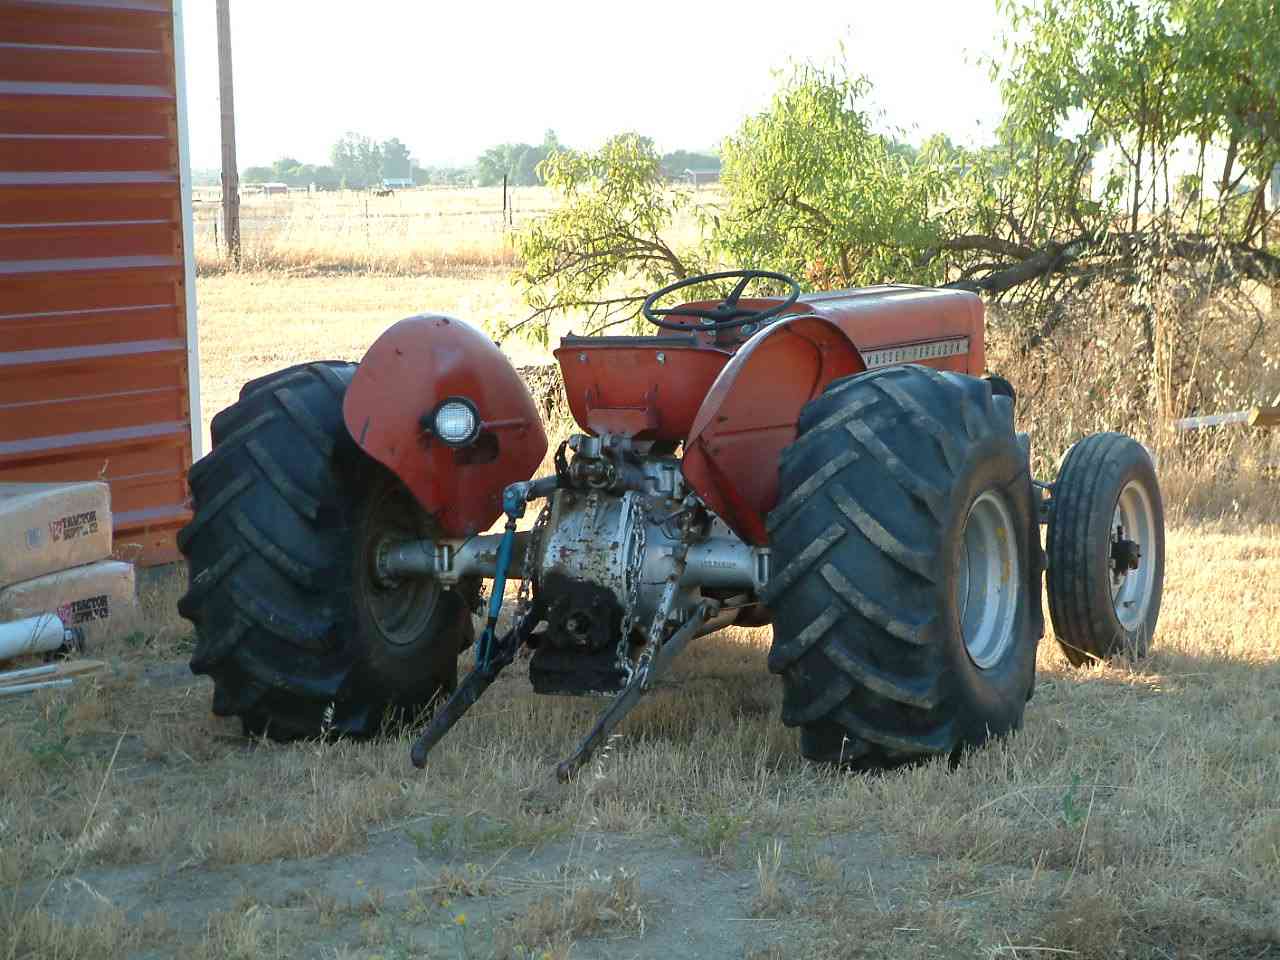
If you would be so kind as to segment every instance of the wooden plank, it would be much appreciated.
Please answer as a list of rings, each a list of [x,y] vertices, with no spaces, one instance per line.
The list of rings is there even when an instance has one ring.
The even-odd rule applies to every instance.
[[[1273,427],[1280,426],[1280,405],[1270,407],[1259,407],[1249,411],[1248,423],[1250,427]]]
[[[1245,424],[1250,427],[1271,427],[1280,426],[1280,406],[1269,406],[1225,413],[1198,416],[1178,419],[1173,421],[1174,428],[1180,430],[1191,430],[1237,424]]]
[[[1173,426],[1179,430],[1192,430],[1247,422],[1251,411],[1237,411],[1228,413],[1206,415],[1184,418],[1173,421]]]

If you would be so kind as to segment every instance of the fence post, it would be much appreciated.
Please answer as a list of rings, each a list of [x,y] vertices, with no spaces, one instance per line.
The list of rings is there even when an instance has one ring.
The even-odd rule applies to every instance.
[[[238,268],[240,260],[239,194],[238,170],[236,153],[232,61],[229,15],[229,0],[218,0],[216,7],[220,92],[219,96],[221,116],[223,211],[226,223],[225,234],[228,246],[228,253]]]

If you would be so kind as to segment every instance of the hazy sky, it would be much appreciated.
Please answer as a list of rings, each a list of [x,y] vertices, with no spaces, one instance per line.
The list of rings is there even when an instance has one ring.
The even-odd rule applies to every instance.
[[[773,74],[792,60],[831,60],[843,41],[850,67],[871,77],[889,125],[905,128],[912,141],[939,130],[967,143],[987,139],[999,113],[999,97],[978,58],[996,49],[998,23],[991,0],[922,0],[822,2],[815,0],[700,0],[633,2],[413,0],[364,0],[355,4],[323,0],[231,0],[239,166],[266,164],[287,153],[304,162],[327,163],[329,146],[349,129],[380,139],[398,135],[423,165],[468,164],[486,147],[504,141],[540,142],[549,127],[569,146],[593,147],[613,133],[628,129],[652,136],[662,150],[712,148],[747,115],[765,109],[777,82]],[[220,165],[217,58],[214,0],[183,0],[192,165],[216,168]]]

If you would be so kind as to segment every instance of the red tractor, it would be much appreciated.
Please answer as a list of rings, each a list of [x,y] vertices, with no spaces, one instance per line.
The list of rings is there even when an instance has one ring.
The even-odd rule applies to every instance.
[[[614,697],[559,775],[573,773],[690,641],[728,624],[773,625],[769,669],[782,677],[784,723],[799,727],[802,753],[813,760],[875,764],[956,752],[1017,728],[1033,689],[1044,571],[1055,633],[1072,663],[1147,650],[1161,605],[1164,539],[1162,503],[1153,465],[1143,447],[1118,433],[1089,436],[1070,447],[1052,484],[1031,478],[1028,435],[1015,432],[1015,390],[984,370],[984,314],[980,299],[966,292],[897,285],[808,294],[780,273],[732,271],[684,280],[648,297],[642,313],[660,329],[654,336],[565,337],[556,351],[571,412],[581,429],[555,451],[553,474],[530,480],[547,453],[547,438],[529,390],[494,343],[477,328],[447,316],[421,315],[398,322],[379,338],[359,364],[317,361],[252,381],[212,422],[213,451],[189,471],[195,518],[179,535],[191,580],[179,610],[197,626],[198,642],[190,667],[214,680],[213,712],[241,717],[246,731],[278,737],[376,733],[389,717],[415,717],[437,702],[412,755],[416,764],[524,647],[535,692]],[[722,299],[658,306],[679,288],[737,281]],[[507,580],[521,581],[510,627],[496,631]],[[473,645],[475,666],[459,685],[456,659]],[[783,295],[746,297],[757,279]],[[541,509],[529,530],[516,523],[533,502]],[[471,614],[485,612],[478,638]],[[505,515],[504,532],[484,533]]]

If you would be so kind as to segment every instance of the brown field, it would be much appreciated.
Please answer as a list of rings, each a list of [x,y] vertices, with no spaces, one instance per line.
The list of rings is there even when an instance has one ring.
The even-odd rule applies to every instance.
[[[177,578],[148,580],[137,627],[98,650],[111,669],[74,689],[0,700],[0,959],[101,957],[322,958],[741,957],[1280,958],[1280,542],[1271,441],[1220,437],[1188,450],[1151,425],[1137,425],[1160,455],[1172,518],[1164,607],[1150,658],[1073,670],[1046,636],[1024,730],[950,768],[940,762],[879,774],[842,773],[804,764],[779,716],[780,690],[765,666],[769,630],[732,629],[698,642],[586,773],[570,786],[556,785],[551,767],[585,731],[600,701],[533,696],[521,663],[510,669],[418,773],[408,762],[408,737],[367,743],[258,744],[209,712],[210,684],[185,670],[193,639],[174,611]],[[382,328],[402,315],[432,308],[478,320],[522,313],[502,266],[470,263],[423,275],[274,269],[204,275],[199,282],[204,423],[251,377],[316,356],[357,358]],[[1109,415],[1042,386],[1025,409],[1051,467],[1069,408],[1077,429]],[[1037,375],[1006,353],[1015,383]],[[1064,391],[1071,381],[1066,361],[1048,373]],[[517,362],[542,359],[522,346]]]
[[[557,194],[545,187],[510,188],[505,218],[501,186],[458,189],[422,188],[395,192],[391,197],[378,197],[367,192],[343,191],[308,194],[296,190],[285,196],[247,196],[242,200],[241,217],[243,267],[253,270],[283,270],[311,275],[327,272],[374,272],[386,275],[449,274],[475,267],[511,267],[514,263],[513,232],[560,204]],[[196,204],[194,220],[198,269],[205,275],[225,271],[225,238],[217,235],[220,206],[217,202]],[[697,239],[699,225],[691,210],[680,217],[671,229],[673,243]],[[699,187],[695,194],[698,205],[713,205],[720,199],[717,186]]]

